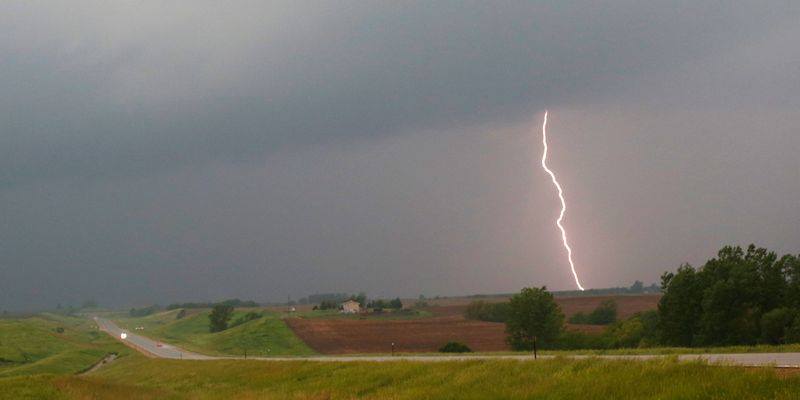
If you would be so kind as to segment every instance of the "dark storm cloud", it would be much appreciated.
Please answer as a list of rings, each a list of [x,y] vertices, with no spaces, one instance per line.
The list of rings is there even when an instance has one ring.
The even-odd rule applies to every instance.
[[[705,257],[723,242],[760,241],[790,252],[799,210],[776,200],[800,196],[797,180],[798,66],[797,23],[800,6],[794,2],[755,3],[724,7],[712,2],[463,2],[409,3],[386,2],[272,3],[160,2],[21,2],[0,4],[0,159],[0,301],[5,307],[40,306],[98,295],[117,303],[219,298],[229,296],[281,299],[288,293],[358,289],[386,295],[517,290],[520,281],[569,288],[561,251],[551,225],[552,192],[532,165],[538,148],[528,135],[533,113],[550,106],[563,134],[552,139],[562,150],[552,162],[567,183],[573,213],[567,222],[581,251],[576,256],[590,286],[612,285],[635,279],[652,279],[675,263]],[[760,227],[750,214],[763,216],[771,228]],[[647,227],[628,222],[649,220]]]
[[[309,5],[243,2],[234,7],[206,3],[178,4],[174,3],[116,4],[82,2],[68,5],[5,3],[2,15],[3,34],[2,121],[0,181],[5,186],[49,178],[78,177],[90,178],[145,174],[178,165],[220,159],[248,159],[295,144],[348,140],[434,126],[450,126],[511,117],[550,105],[583,103],[608,95],[626,81],[647,72],[668,69],[695,58],[723,51],[745,38],[762,35],[766,28],[793,22],[794,15],[779,7],[746,6],[723,8],[711,3],[573,2],[474,3],[442,2],[412,6],[389,3],[336,3]]]

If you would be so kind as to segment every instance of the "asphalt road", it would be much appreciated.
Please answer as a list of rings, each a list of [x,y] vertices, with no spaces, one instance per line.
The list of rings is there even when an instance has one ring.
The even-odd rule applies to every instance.
[[[100,329],[106,332],[113,337],[146,354],[161,358],[198,360],[209,359],[215,358],[187,351],[169,344],[158,342],[146,337],[130,332],[119,327],[110,320],[98,317],[94,317],[94,319]],[[126,333],[126,339],[121,338],[122,333]]]
[[[195,360],[236,359],[244,359],[236,356],[223,357],[208,356],[187,351],[178,347],[156,341],[120,328],[113,322],[104,318],[94,317],[100,329],[142,352],[161,358]],[[437,356],[416,356],[403,355],[399,356],[326,356],[304,357],[248,357],[252,359],[272,361],[304,361],[337,362],[369,361],[374,362],[397,361],[419,361],[426,362],[459,361],[489,359],[505,359],[530,361],[534,360],[533,355],[459,355]],[[744,366],[770,366],[786,368],[800,368],[800,353],[734,353],[730,354],[686,354],[678,355],[679,360],[687,361],[696,360],[703,360],[715,364],[726,364]],[[565,357],[576,359],[598,358],[605,359],[634,360],[645,360],[667,357],[662,355],[604,355],[594,356],[573,355]],[[550,359],[556,356],[540,355],[538,359]],[[120,339],[123,332],[128,336],[124,339]]]

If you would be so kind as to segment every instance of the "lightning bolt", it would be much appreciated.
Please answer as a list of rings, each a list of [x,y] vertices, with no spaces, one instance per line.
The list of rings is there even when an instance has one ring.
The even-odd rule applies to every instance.
[[[568,259],[573,276],[578,287],[581,291],[586,290],[581,286],[572,258],[572,251],[568,243],[566,231],[562,224],[566,209],[566,203],[563,194],[562,188],[556,178],[555,174],[547,167],[546,162],[548,151],[547,136],[546,131],[548,115],[547,109],[545,112],[542,127],[542,140],[544,147],[543,155],[541,160],[541,164],[543,168],[550,176],[555,187],[556,187],[561,204],[561,209],[560,214],[556,222],[557,227],[560,228],[563,244],[567,251]]]

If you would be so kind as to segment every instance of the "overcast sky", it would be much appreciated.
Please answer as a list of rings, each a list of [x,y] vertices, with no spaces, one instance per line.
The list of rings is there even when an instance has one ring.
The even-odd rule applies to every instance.
[[[800,3],[793,1],[723,3],[690,1],[653,2],[631,1],[469,2],[401,3],[395,2],[12,1],[0,3],[0,306],[12,310],[77,304],[90,297],[112,306],[239,297],[271,302],[318,292],[365,292],[375,297],[511,292],[530,285],[575,289],[554,222],[560,207],[553,186],[540,167],[542,112],[550,109],[550,165],[563,184],[568,205],[566,222],[581,283],[595,288],[657,281],[661,273],[685,262],[700,264],[725,244],[758,244],[782,253],[800,253]]]

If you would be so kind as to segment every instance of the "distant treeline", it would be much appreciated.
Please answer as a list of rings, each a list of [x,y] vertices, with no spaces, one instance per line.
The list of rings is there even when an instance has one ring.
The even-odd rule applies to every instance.
[[[297,303],[302,304],[320,304],[324,302],[326,303],[341,303],[358,296],[346,293],[322,293],[320,294],[314,294],[304,297],[297,301]]]
[[[250,300],[245,301],[237,298],[235,299],[230,299],[217,302],[196,302],[176,303],[170,304],[163,308],[159,305],[155,304],[150,306],[138,308],[131,308],[129,311],[129,315],[133,317],[140,317],[147,316],[162,310],[190,309],[201,308],[211,308],[219,304],[234,307],[258,307],[260,303]]]
[[[157,305],[151,305],[153,306],[138,308],[131,308],[129,311],[129,315],[133,317],[141,317],[150,315],[160,310],[160,307]]]
[[[251,300],[241,300],[237,298],[233,299],[224,300],[219,302],[198,302],[176,303],[170,304],[166,306],[166,310],[171,310],[183,308],[185,309],[200,308],[210,308],[218,304],[235,307],[259,307],[259,303]]]
[[[583,291],[578,290],[562,291],[556,291],[552,292],[555,297],[568,297],[593,296],[614,295],[637,294],[654,294],[661,293],[661,288],[658,284],[654,283],[648,286],[644,286],[643,282],[637,280],[629,287],[618,287],[595,289],[587,289]]]
[[[609,295],[646,294],[656,294],[661,293],[661,288],[658,284],[654,283],[648,286],[644,286],[643,282],[636,280],[630,287],[619,287],[592,289],[587,289],[583,291],[577,290],[555,291],[550,292],[556,297],[588,297]],[[484,298],[492,298],[511,297],[516,293],[498,293],[496,294],[477,294],[465,296],[469,298],[479,299]],[[448,296],[436,296],[435,299],[444,298],[448,298]]]

